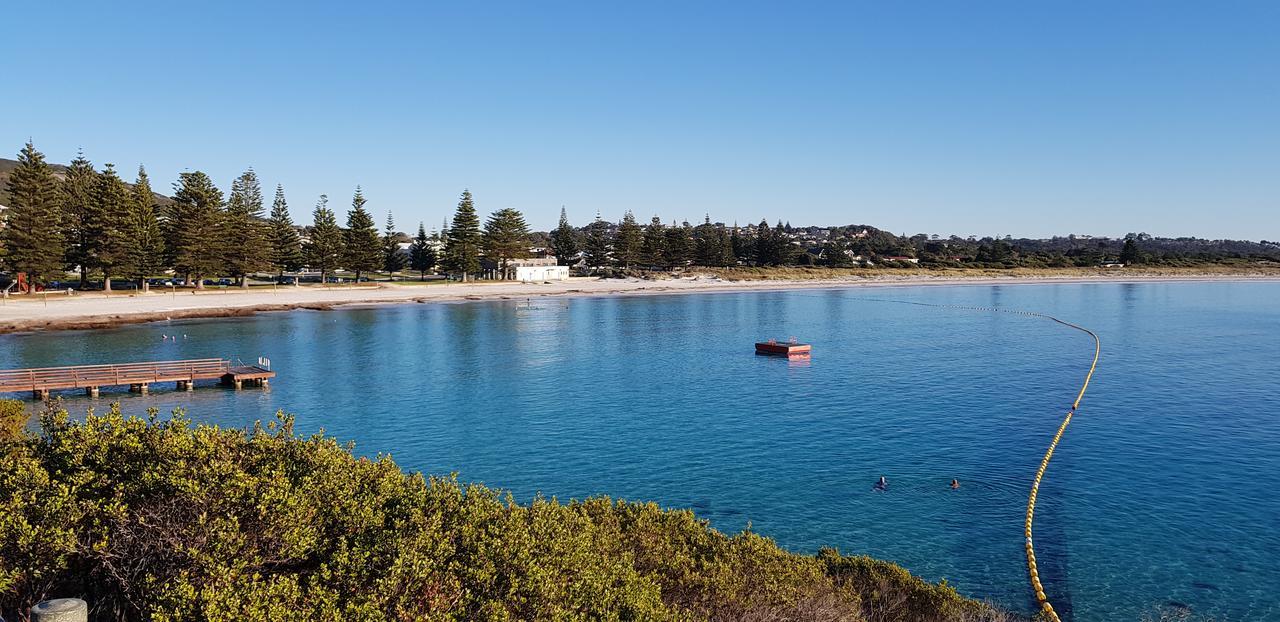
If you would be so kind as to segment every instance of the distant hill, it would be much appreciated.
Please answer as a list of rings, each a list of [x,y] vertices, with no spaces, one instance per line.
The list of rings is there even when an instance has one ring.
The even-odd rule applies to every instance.
[[[7,183],[10,175],[14,169],[16,169],[19,163],[15,160],[4,158],[0,158],[0,205],[9,206],[8,198]],[[55,175],[61,179],[64,177],[67,169],[66,165],[50,163]],[[173,202],[170,197],[154,192],[153,186],[153,194],[159,204],[163,205]],[[132,183],[125,179],[127,185],[132,189]]]

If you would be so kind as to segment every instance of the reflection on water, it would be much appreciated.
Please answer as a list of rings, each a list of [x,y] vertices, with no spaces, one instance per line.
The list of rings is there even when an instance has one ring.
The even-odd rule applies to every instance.
[[[891,559],[932,580],[945,578],[963,592],[1031,612],[1020,531],[1029,480],[1087,366],[1092,351],[1087,336],[1032,318],[874,302],[872,297],[1050,312],[1098,331],[1105,347],[1098,375],[1046,475],[1037,512],[1037,548],[1042,575],[1055,606],[1081,620],[1133,619],[1173,601],[1221,619],[1280,619],[1280,541],[1274,517],[1280,516],[1280,428],[1275,378],[1280,377],[1280,285],[1265,283],[1154,283],[804,291],[394,306],[141,325],[108,331],[0,336],[0,368],[191,358],[269,356],[280,375],[269,390],[204,387],[193,392],[105,393],[98,401],[68,393],[68,406],[78,410],[119,400],[130,413],[185,407],[196,420],[241,427],[282,410],[297,414],[299,431],[324,430],[369,454],[392,453],[402,466],[507,488],[524,500],[539,491],[565,499],[602,494],[692,508],[726,531],[747,525],[797,551],[827,546]],[[815,347],[808,360],[754,356],[754,341],[791,334]],[[872,494],[869,486],[883,473],[892,482],[888,493]]]

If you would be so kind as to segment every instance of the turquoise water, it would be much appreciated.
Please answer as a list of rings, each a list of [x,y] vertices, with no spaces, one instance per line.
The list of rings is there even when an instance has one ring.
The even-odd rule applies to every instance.
[[[68,394],[73,410],[121,399],[127,412],[186,405],[195,419],[239,427],[283,409],[296,414],[301,431],[323,429],[367,454],[391,453],[402,466],[507,488],[524,500],[539,491],[565,499],[602,494],[692,508],[722,530],[754,529],[799,552],[825,546],[890,559],[931,580],[945,579],[965,593],[1029,613],[1034,605],[1025,574],[1021,530],[1028,483],[1093,354],[1089,337],[1041,319],[870,301],[879,298],[1043,311],[1093,328],[1104,342],[1100,369],[1047,474],[1037,511],[1036,550],[1049,596],[1067,620],[1130,620],[1157,611],[1183,609],[1229,621],[1280,618],[1280,283],[1151,283],[1127,284],[919,287],[536,300],[525,310],[523,301],[392,306],[134,326],[108,331],[0,336],[0,368],[178,358],[269,356],[280,373],[270,390],[112,393],[95,400]],[[752,355],[755,339],[793,335],[814,344],[812,360],[799,362]],[[888,493],[872,493],[871,484],[881,473],[890,479]],[[161,334],[186,334],[175,344]]]

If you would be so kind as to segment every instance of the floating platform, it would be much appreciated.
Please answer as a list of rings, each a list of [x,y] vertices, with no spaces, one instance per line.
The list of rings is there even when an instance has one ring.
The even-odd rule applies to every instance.
[[[811,345],[804,343],[798,343],[794,339],[788,342],[779,342],[776,340],[770,340],[766,342],[758,342],[754,345],[756,354],[761,355],[792,357],[808,357],[811,353]]]
[[[174,382],[178,390],[193,390],[196,380],[218,380],[239,390],[245,382],[265,388],[276,373],[263,366],[234,366],[227,359],[195,359],[191,360],[149,362],[108,365],[94,365],[8,370],[0,370],[0,393],[31,391],[36,399],[48,399],[52,390],[84,389],[89,396],[97,396],[101,387],[127,386],[134,392],[147,393],[150,385],[163,382]]]

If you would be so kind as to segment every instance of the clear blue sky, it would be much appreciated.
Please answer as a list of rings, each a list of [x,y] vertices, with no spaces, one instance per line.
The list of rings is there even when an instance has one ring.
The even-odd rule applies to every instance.
[[[237,173],[252,165],[268,188],[284,184],[296,221],[306,224],[318,194],[327,193],[341,214],[360,183],[379,219],[391,208],[402,230],[439,224],[468,186],[482,212],[517,206],[535,228],[551,228],[563,203],[577,225],[634,210],[640,218],[737,221],[788,220],[794,224],[870,223],[901,233],[1039,236],[1065,233],[1188,235],[1280,240],[1280,1],[1253,2],[699,2],[205,3],[24,2],[7,4],[0,19],[0,146],[10,159],[29,136],[53,161],[67,162],[80,147],[95,164],[111,162],[130,175],[143,162],[162,191],[184,170],[204,169],[225,189]]]

